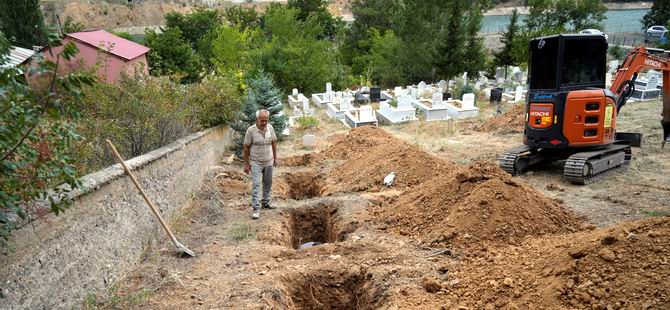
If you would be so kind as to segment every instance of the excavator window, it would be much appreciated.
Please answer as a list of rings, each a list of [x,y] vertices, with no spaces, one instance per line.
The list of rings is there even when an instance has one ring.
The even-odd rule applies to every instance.
[[[604,84],[604,79],[605,75],[604,68],[602,64],[605,56],[606,47],[600,41],[586,42],[582,40],[564,40],[564,46],[561,87],[578,84]]]
[[[530,44],[530,89],[556,89],[557,68],[559,44],[558,37],[544,39],[532,40]]]

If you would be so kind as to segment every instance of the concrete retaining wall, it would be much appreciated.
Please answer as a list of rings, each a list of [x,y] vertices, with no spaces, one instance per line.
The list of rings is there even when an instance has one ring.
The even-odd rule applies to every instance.
[[[75,195],[74,205],[60,216],[48,215],[47,221],[36,220],[15,231],[12,240],[17,249],[8,255],[0,255],[0,287],[7,298],[0,300],[0,309],[31,309],[80,308],[85,295],[105,290],[137,264],[146,246],[157,237],[163,238],[164,232],[130,180],[124,174],[121,165],[117,164],[82,178],[84,185]],[[232,144],[232,131],[225,128],[212,128],[181,139],[165,147],[127,161],[150,198],[159,206],[162,215],[166,218],[182,208],[200,187],[208,167],[218,164],[225,149]]]

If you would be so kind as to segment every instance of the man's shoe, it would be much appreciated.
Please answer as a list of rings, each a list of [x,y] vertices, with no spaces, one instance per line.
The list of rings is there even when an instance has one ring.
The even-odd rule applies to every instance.
[[[258,210],[254,210],[252,214],[252,219],[259,219],[260,215],[260,211]]]
[[[276,209],[277,207],[271,204],[266,204],[262,206],[262,208],[267,209]]]

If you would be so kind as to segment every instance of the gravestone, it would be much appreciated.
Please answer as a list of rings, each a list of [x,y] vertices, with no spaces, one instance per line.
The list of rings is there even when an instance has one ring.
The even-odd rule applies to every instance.
[[[418,95],[421,95],[426,88],[427,88],[427,84],[423,81],[421,81],[418,85]]]
[[[331,93],[332,91],[332,84],[329,82],[327,82],[326,85],[326,93]]]
[[[517,86],[516,89],[515,93],[514,102],[517,102],[522,101],[523,97],[523,87],[521,86]]]
[[[303,100],[302,101],[302,105],[303,111],[306,115],[309,114],[310,114],[309,102],[310,101],[305,99]]]
[[[651,75],[650,77],[649,75],[648,81],[646,86],[646,90],[654,90],[657,88],[658,80],[659,80],[657,75]]]
[[[444,93],[448,91],[448,83],[444,80],[440,80],[438,83],[438,87],[440,92]]]
[[[360,107],[359,114],[359,121],[362,122],[371,122],[375,121],[374,111],[371,106],[367,105]]]
[[[512,69],[513,79],[518,82],[521,83],[522,77],[522,73],[523,73],[519,67],[513,67]]]
[[[475,85],[475,89],[479,90],[481,88],[481,84],[480,81],[477,81]]]
[[[496,73],[495,78],[496,80],[503,79],[504,81],[505,77],[505,73],[506,69],[503,67],[499,68],[496,68]]]
[[[442,95],[443,102],[444,101],[446,101],[451,99],[452,98],[452,94],[449,92],[444,92]]]
[[[297,98],[297,97],[299,93],[298,89],[297,88],[293,88],[292,91],[292,95]]]
[[[316,145],[316,136],[312,134],[307,134],[303,136],[303,146],[306,147],[315,147]]]
[[[413,109],[412,102],[412,97],[411,97],[407,95],[405,95],[397,97],[398,104],[397,109]]]
[[[467,93],[463,95],[462,104],[462,108],[465,109],[470,109],[474,108],[475,98],[475,94],[471,93]]]
[[[439,93],[434,93],[432,96],[432,104],[434,108],[438,107],[442,104],[443,94]]]
[[[343,98],[340,104],[340,110],[348,110],[352,108],[351,103],[353,99],[352,97],[346,97],[344,98]]]
[[[377,102],[381,99],[381,91],[379,87],[371,87],[370,90],[370,101]]]

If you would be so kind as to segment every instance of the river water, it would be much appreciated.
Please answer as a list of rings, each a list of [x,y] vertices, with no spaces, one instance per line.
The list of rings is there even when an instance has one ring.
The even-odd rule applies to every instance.
[[[643,32],[643,25],[640,20],[650,9],[631,9],[629,10],[610,10],[605,13],[606,19],[603,21],[605,29],[604,28],[605,33],[632,33]],[[483,33],[493,33],[504,32],[509,22],[510,15],[503,15],[499,16],[484,16],[481,31]],[[520,26],[525,18],[525,15],[520,15]]]

